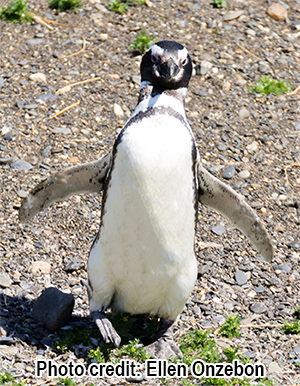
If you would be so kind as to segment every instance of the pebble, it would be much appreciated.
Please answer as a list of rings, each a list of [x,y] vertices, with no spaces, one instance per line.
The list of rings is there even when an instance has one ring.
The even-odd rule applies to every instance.
[[[223,225],[219,224],[217,225],[212,227],[211,230],[213,233],[219,236],[220,236],[226,232],[226,228]]]
[[[132,82],[138,85],[140,85],[141,81],[141,80],[140,76],[136,75],[132,75],[131,78]]]
[[[268,368],[268,372],[271,373],[280,372],[281,374],[282,370],[280,366],[279,366],[277,362],[273,361],[269,363]]]
[[[12,168],[23,171],[27,171],[33,168],[33,166],[28,162],[24,160],[20,159],[15,161],[11,164],[11,166]]]
[[[287,244],[288,247],[293,249],[296,250],[300,250],[300,242],[296,240],[293,241]]]
[[[55,330],[66,324],[70,320],[74,306],[74,298],[72,294],[67,294],[53,287],[51,287],[44,290],[40,296],[33,305],[32,314],[33,319],[37,322],[42,322],[47,328],[51,330]]]
[[[44,43],[45,43],[45,39],[39,38],[33,38],[35,39],[30,39],[25,42],[27,45],[32,46],[40,45]]]
[[[12,159],[8,158],[0,158],[0,165],[8,165],[12,163],[13,161]]]
[[[269,62],[261,61],[260,61],[258,65],[258,68],[261,73],[266,74],[264,73],[269,73],[270,71],[270,67],[268,63]]]
[[[291,271],[291,266],[287,263],[281,263],[283,264],[275,265],[273,266],[274,270],[278,270],[282,272],[287,273]]]
[[[73,133],[72,132],[71,129],[67,128],[53,128],[52,131],[52,133],[57,134],[69,135]]]
[[[9,288],[12,283],[12,281],[7,273],[2,272],[1,274],[0,272],[0,287]]]
[[[28,192],[23,190],[19,190],[16,192],[19,197],[22,198],[26,198],[28,194]]]
[[[246,150],[251,153],[256,151],[258,148],[258,143],[255,141],[252,142],[252,143],[246,146]]]
[[[36,101],[42,103],[40,102],[45,103],[52,103],[57,100],[57,95],[50,93],[44,93],[46,94],[42,94],[38,97],[37,97]]]
[[[247,278],[246,274],[242,271],[241,270],[237,270],[235,274],[235,279],[238,285],[241,285],[239,286],[246,284],[248,279]]]
[[[4,85],[4,80],[1,76],[0,79],[0,90]]]
[[[51,264],[45,261],[34,261],[32,264],[31,268],[31,272],[34,274],[38,273],[49,274],[51,271]]]
[[[237,10],[235,11],[230,11],[224,15],[223,20],[225,21],[229,21],[239,18],[242,14],[243,16],[244,11],[242,10]]]
[[[255,303],[250,306],[250,310],[254,313],[259,314],[263,313],[267,311],[267,309],[265,305],[261,303]]]
[[[250,114],[249,110],[244,107],[242,107],[239,111],[239,113],[238,114],[241,119],[245,119],[249,117],[250,115]]]
[[[244,170],[238,173],[238,177],[244,179],[248,179],[250,176],[250,172],[248,170]]]
[[[34,73],[36,74],[31,74],[29,77],[29,79],[35,82],[44,83],[48,82],[47,81],[46,75],[42,73]]]
[[[282,5],[278,3],[273,3],[268,7],[267,12],[267,14],[273,19],[277,21],[284,20],[287,18],[287,12],[286,8]]]
[[[192,309],[193,313],[196,315],[200,315],[201,311],[199,307],[198,306],[194,306]]]
[[[224,170],[222,174],[222,177],[227,180],[232,178],[234,176],[235,172],[235,167],[232,165],[228,166],[224,169]]]
[[[115,103],[114,103],[113,107],[114,113],[117,117],[122,117],[124,114],[124,112],[122,108],[119,104]]]

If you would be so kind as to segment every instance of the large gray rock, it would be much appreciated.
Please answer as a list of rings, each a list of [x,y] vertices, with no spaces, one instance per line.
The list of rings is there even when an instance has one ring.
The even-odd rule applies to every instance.
[[[66,324],[70,319],[73,310],[74,304],[74,298],[72,294],[68,294],[64,293],[56,288],[52,287],[44,290],[40,296],[36,301],[33,306],[32,313],[33,319],[37,322],[42,322],[45,326],[47,328],[51,330],[55,330]]]

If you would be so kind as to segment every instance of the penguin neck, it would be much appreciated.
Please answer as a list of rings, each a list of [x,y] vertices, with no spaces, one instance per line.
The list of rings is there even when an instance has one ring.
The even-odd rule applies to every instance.
[[[165,107],[170,107],[179,113],[185,118],[185,104],[184,104],[187,88],[182,87],[177,89],[162,89],[153,85],[147,81],[142,81],[140,88],[138,103],[133,113],[133,116],[141,112],[144,112],[153,108],[162,106]]]

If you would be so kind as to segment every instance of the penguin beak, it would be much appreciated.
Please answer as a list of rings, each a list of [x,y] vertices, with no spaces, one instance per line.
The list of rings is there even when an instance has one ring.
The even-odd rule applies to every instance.
[[[170,58],[168,59],[160,65],[159,72],[162,78],[166,79],[164,80],[169,80],[171,79],[177,75],[180,69],[173,59],[174,58]]]

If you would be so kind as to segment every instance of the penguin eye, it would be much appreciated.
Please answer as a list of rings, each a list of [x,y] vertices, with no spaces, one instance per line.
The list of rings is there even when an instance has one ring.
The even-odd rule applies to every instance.
[[[151,59],[152,63],[157,63],[159,59],[158,60],[158,56],[152,55],[151,54]]]
[[[188,60],[189,59],[185,58],[181,61],[182,66],[185,66],[187,64]]]

